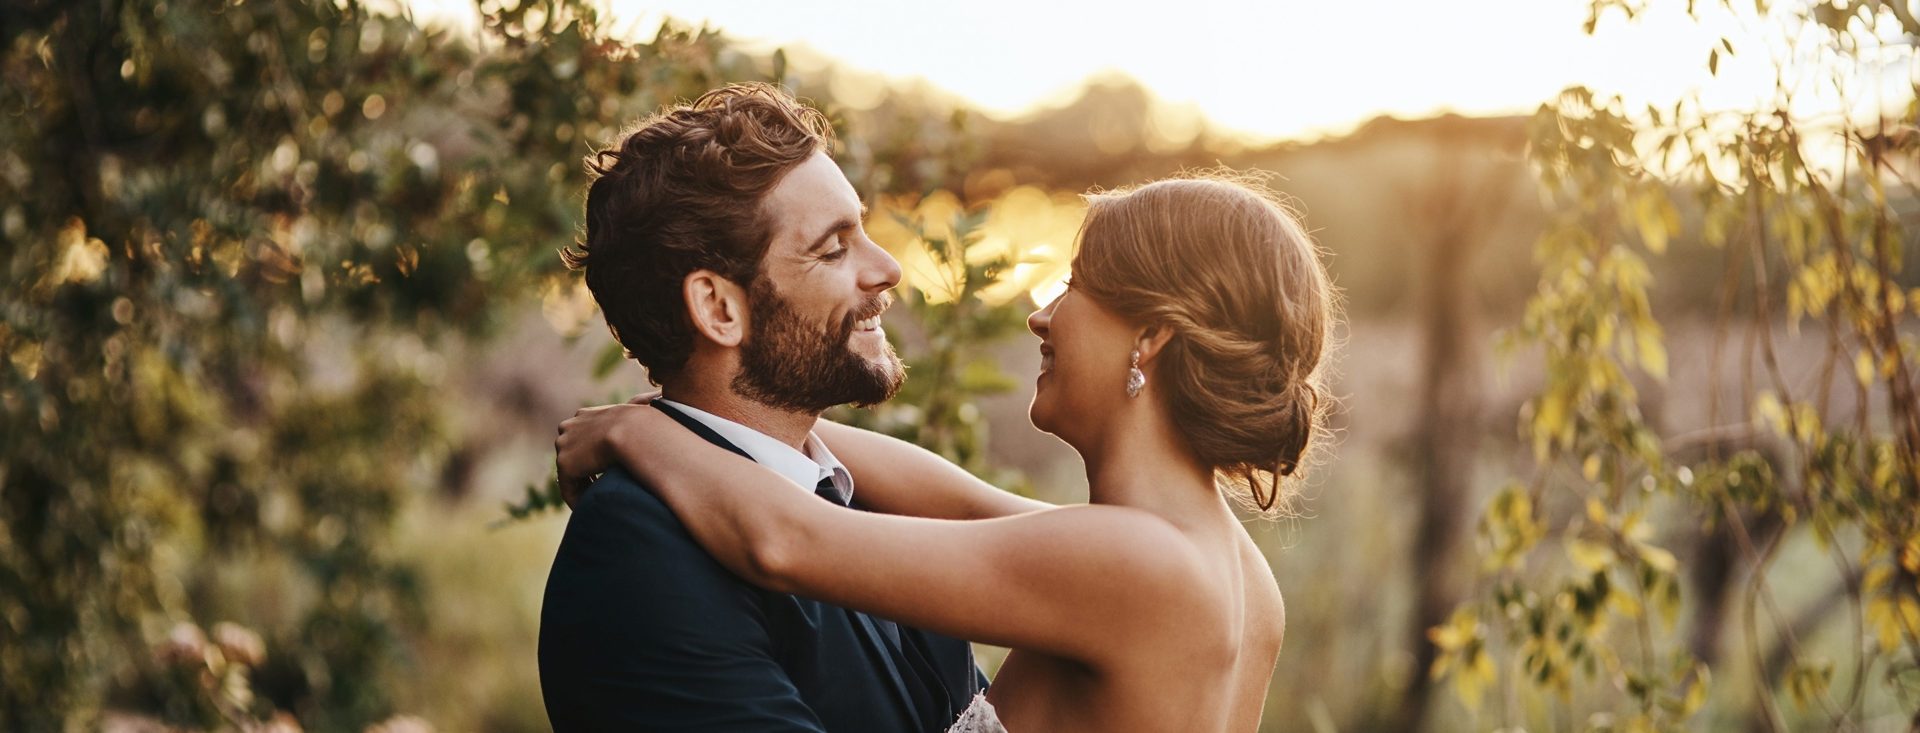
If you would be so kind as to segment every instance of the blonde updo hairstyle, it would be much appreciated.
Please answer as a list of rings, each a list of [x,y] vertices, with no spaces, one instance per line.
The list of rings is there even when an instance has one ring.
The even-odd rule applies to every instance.
[[[1215,171],[1088,195],[1088,210],[1072,265],[1074,288],[1132,323],[1168,329],[1170,337],[1152,364],[1147,392],[1164,401],[1178,430],[1195,454],[1212,466],[1220,486],[1250,510],[1270,516],[1291,516],[1292,483],[1281,480],[1296,474],[1326,431],[1323,423],[1331,405],[1322,370],[1339,306],[1315,244],[1281,200],[1252,177]]]

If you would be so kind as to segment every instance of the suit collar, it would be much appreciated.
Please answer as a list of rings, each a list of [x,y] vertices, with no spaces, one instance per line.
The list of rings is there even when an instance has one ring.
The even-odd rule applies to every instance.
[[[749,458],[783,476],[810,493],[830,481],[834,500],[843,505],[850,503],[854,487],[851,474],[818,437],[810,431],[806,434],[803,451],[753,428],[693,406],[662,398],[652,404],[670,408],[700,423],[744,453]]]
[[[752,461],[754,457],[738,446],[729,441],[700,421],[681,410],[667,404],[662,400],[654,400],[651,405],[707,441]]]

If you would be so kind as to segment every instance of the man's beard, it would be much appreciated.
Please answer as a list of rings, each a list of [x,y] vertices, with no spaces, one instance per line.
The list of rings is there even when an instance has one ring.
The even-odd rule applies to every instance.
[[[883,343],[884,367],[868,361],[849,347],[854,324],[862,316],[877,314],[885,306],[885,295],[872,298],[837,322],[811,323],[777,292],[771,282],[761,276],[749,286],[750,331],[742,346],[742,369],[731,385],[740,395],[773,408],[796,412],[817,413],[838,405],[870,406],[888,400],[896,393],[905,378],[904,368],[889,343]]]

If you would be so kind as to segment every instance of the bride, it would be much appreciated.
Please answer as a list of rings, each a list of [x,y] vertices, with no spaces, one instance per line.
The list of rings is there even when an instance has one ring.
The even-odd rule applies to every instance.
[[[1089,504],[1057,507],[1019,497],[986,484],[933,454],[893,438],[821,421],[814,431],[858,479],[859,512],[795,491],[785,477],[701,439],[658,410],[633,404],[585,409],[563,424],[555,447],[563,485],[619,462],[656,491],[713,557],[749,583],[883,616],[927,630],[1013,649],[989,689],[955,724],[955,731],[1255,731],[1283,637],[1285,608],[1270,567],[1227,503],[1230,497],[1268,514],[1285,508],[1283,480],[1298,470],[1324,416],[1323,360],[1336,303],[1314,244],[1284,207],[1258,186],[1217,178],[1163,180],[1126,191],[1091,195],[1067,291],[1028,318],[1040,341],[1041,368],[1030,413],[1034,425],[1073,446],[1086,462]]]

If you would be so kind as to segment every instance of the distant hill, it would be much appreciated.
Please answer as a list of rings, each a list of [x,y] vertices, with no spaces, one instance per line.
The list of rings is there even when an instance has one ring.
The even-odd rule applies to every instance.
[[[1170,106],[1132,78],[1112,74],[1089,80],[1070,100],[1009,119],[994,118],[920,81],[901,85],[858,71],[830,70],[888,87],[875,104],[843,111],[865,147],[887,145],[944,160],[961,150],[967,163],[952,169],[929,166],[885,172],[892,189],[951,188],[970,204],[985,204],[1017,184],[1074,192],[1133,184],[1192,170],[1220,166],[1271,173],[1268,185],[1288,197],[1329,256],[1329,267],[1354,314],[1404,314],[1429,278],[1422,254],[1441,244],[1465,256],[1474,299],[1494,322],[1511,323],[1536,285],[1532,248],[1546,224],[1542,192],[1526,160],[1528,116],[1471,117],[1451,114],[1421,119],[1375,117],[1346,134],[1311,140],[1257,141],[1217,126],[1194,111]],[[1720,260],[1707,248],[1677,248],[1667,255],[1655,291],[1657,308],[1707,313],[1713,294],[1696,283],[1713,282]],[[842,157],[857,185],[863,183],[862,153]],[[832,99],[831,81],[814,77],[821,98]]]
[[[972,182],[983,178],[979,171],[1006,171],[996,181],[1074,191],[1127,185],[1187,170],[1223,166],[1272,172],[1270,186],[1292,198],[1319,242],[1331,253],[1330,266],[1354,310],[1382,312],[1404,307],[1419,278],[1417,253],[1441,237],[1469,237],[1480,298],[1491,308],[1514,309],[1532,286],[1528,252],[1543,223],[1537,190],[1523,159],[1527,118],[1446,116],[1416,120],[1379,117],[1345,135],[1308,142],[1251,143],[1204,120],[1187,130],[1184,143],[1170,146],[1156,127],[1165,116],[1164,103],[1132,79],[1108,77],[1090,81],[1073,102],[1002,122],[978,115],[969,123],[984,141]],[[998,191],[968,186],[971,198],[988,199]]]
[[[1020,182],[1067,189],[1120,185],[1182,169],[1216,166],[1251,167],[1284,162],[1289,155],[1319,150],[1357,151],[1371,147],[1409,142],[1464,147],[1495,155],[1518,155],[1525,141],[1525,117],[1474,118],[1451,115],[1414,121],[1382,116],[1366,123],[1351,134],[1309,142],[1284,141],[1256,144],[1201,117],[1175,132],[1184,139],[1167,140],[1162,119],[1184,115],[1169,113],[1175,108],[1129,77],[1111,75],[1090,80],[1073,101],[1063,106],[1044,108],[1004,123],[980,115],[976,127],[986,142],[981,164],[990,168],[1005,168]]]

